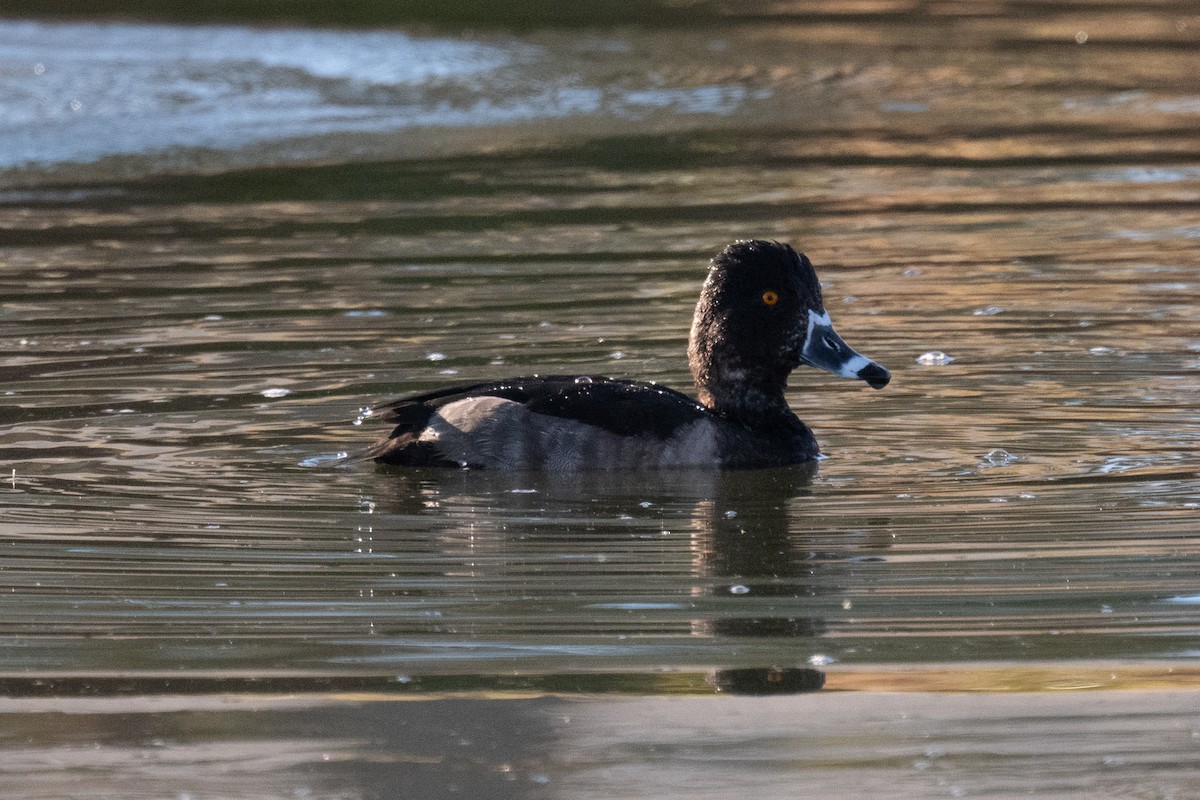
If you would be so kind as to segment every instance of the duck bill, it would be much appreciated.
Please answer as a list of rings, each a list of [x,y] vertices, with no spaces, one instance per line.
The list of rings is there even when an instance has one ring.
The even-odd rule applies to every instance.
[[[890,382],[890,372],[879,364],[859,354],[847,345],[835,331],[828,313],[809,311],[807,338],[800,354],[800,362],[829,372],[839,376],[862,380],[875,389],[881,389]]]

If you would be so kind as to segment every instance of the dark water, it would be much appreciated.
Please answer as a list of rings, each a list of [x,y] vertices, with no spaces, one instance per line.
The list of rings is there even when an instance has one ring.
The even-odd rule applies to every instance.
[[[1200,220],[1200,18],[1187,3],[1069,7],[1000,3],[799,12],[764,8],[737,18],[706,7],[691,24],[357,30],[0,22],[0,377],[0,598],[1,782],[5,796],[222,797],[547,796],[731,796],[795,796],[798,784],[831,796],[1195,797],[1200,594],[1200,312],[1196,308]],[[591,372],[690,386],[683,349],[706,259],[731,240],[750,236],[792,241],[815,261],[839,332],[895,375],[882,393],[809,370],[794,375],[790,400],[829,456],[812,470],[619,476],[500,475],[337,466],[336,457],[384,433],[359,408],[445,383],[531,373]],[[825,681],[827,692],[765,702],[696,695],[812,690]]]

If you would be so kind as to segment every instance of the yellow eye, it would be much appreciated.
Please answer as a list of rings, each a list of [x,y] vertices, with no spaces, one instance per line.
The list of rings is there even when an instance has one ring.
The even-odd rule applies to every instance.
[[[761,295],[761,299],[764,304],[768,306],[773,306],[777,304],[779,300],[779,296],[778,293],[772,290],[767,290]]]

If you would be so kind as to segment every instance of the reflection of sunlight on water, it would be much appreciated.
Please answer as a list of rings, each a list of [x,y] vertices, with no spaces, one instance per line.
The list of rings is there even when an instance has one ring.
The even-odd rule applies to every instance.
[[[569,48],[556,50],[501,36],[463,40],[389,32],[83,23],[3,22],[0,27],[0,83],[7,91],[4,125],[8,144],[0,155],[0,167],[68,161],[87,162],[107,156],[201,147],[234,150],[264,141],[428,127],[469,128],[582,116],[634,120],[649,114],[730,115],[751,99],[764,102],[772,96],[769,88],[750,89],[740,84],[669,85],[660,76],[641,82],[607,84]],[[571,79],[547,76],[548,72],[573,75]],[[293,152],[302,159],[305,146]]]
[[[1189,226],[1150,230],[1137,230],[1121,229],[1114,232],[1114,236],[1133,241],[1150,241],[1172,239],[1200,239],[1200,225]]]
[[[1162,459],[1143,458],[1126,456],[1115,456],[1105,460],[1101,465],[1095,468],[1096,474],[1110,474],[1126,472],[1132,470],[1148,468],[1162,462]]]
[[[1101,182],[1158,183],[1172,183],[1200,179],[1200,167],[1175,167],[1169,168],[1132,167],[1116,170],[1111,169],[1099,170],[1092,173],[1091,180]]]
[[[87,161],[111,154],[147,152],[172,147],[236,147],[264,139],[377,126],[396,116],[370,97],[371,80],[404,85],[467,76],[500,66],[511,57],[504,49],[449,41],[415,39],[402,34],[367,34],[155,26],[28,23],[7,23],[9,45],[0,49],[0,62],[15,68],[36,56],[51,65],[35,79],[11,83],[5,121],[10,145],[3,154],[4,167],[27,162]],[[82,98],[68,105],[57,101],[63,96]],[[342,82],[342,96],[330,82]]]

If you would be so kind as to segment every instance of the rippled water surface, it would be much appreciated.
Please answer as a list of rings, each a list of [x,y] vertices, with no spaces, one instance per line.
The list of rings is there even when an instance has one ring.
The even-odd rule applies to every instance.
[[[73,774],[103,775],[102,796],[234,796],[246,782],[183,784],[162,754],[155,783],[134,764],[154,742],[191,742],[178,763],[273,774],[260,796],[378,797],[402,785],[428,794],[630,796],[643,784],[664,798],[688,784],[681,765],[714,757],[677,732],[729,737],[730,784],[711,776],[688,796],[729,796],[736,786],[787,797],[804,774],[834,790],[845,773],[906,796],[1012,796],[1053,786],[1060,796],[1195,797],[1197,702],[1192,695],[1200,646],[1200,282],[1199,17],[1188,3],[1131,6],[953,5],[931,9],[703,12],[692,26],[367,31],[1,21],[0,28],[0,297],[0,608],[0,712],[13,735],[0,781],[14,797],[68,797]],[[691,387],[683,349],[707,259],[733,238],[789,240],[818,265],[828,309],[848,343],[894,370],[883,392],[802,368],[788,397],[829,456],[813,468],[730,474],[545,475],[386,470],[336,461],[387,431],[359,409],[405,393],[512,374],[589,372]],[[656,740],[627,695],[800,691],[822,683],[871,701],[791,698],[787,709],[843,721],[797,745],[777,726],[748,751],[760,705],[670,706],[678,741]],[[475,742],[467,764],[375,726],[395,693],[423,698],[413,729]],[[986,699],[986,710],[935,693],[907,710],[878,690],[937,692],[1111,688],[1112,715],[1097,717],[1089,694]],[[336,693],[296,708],[264,699],[264,717],[203,698],[251,691]],[[112,757],[80,762],[74,735],[47,730],[46,710],[71,711]],[[1058,764],[1029,765],[1075,714],[1082,729],[1125,732],[1061,745]],[[521,753],[487,749],[510,715],[531,732]],[[520,692],[600,693],[609,700],[501,701]],[[1014,734],[1024,743],[998,767],[966,743],[1003,750]],[[583,740],[562,728],[573,714],[592,721]],[[33,698],[94,694],[131,696],[111,702]],[[825,758],[787,766],[794,745]],[[1168,737],[1146,745],[1137,724]],[[753,772],[754,751],[777,772]]]

